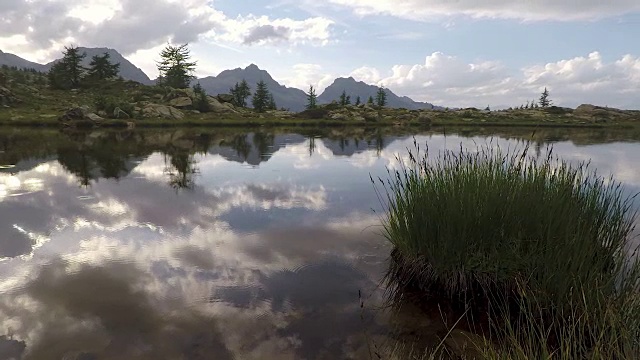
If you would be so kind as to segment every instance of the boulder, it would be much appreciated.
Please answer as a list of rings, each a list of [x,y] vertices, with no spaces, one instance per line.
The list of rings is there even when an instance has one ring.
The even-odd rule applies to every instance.
[[[147,104],[142,109],[143,117],[148,118],[161,118],[179,120],[184,118],[184,114],[179,110],[173,107],[164,105],[156,104]]]
[[[178,97],[169,101],[169,105],[179,109],[190,108],[193,104],[193,102],[191,98],[187,97]]]
[[[207,99],[209,105],[212,112],[219,113],[237,113],[237,112],[231,103],[221,103],[216,97],[208,96]]]
[[[104,119],[96,114],[89,111],[87,106],[82,107],[78,107],[72,108],[66,111],[63,115],[58,118],[58,121],[62,122],[65,126],[82,127],[90,127],[98,125],[104,121]]]
[[[194,91],[192,89],[186,88],[188,89],[173,89],[166,95],[162,98],[166,101],[170,101],[177,98],[187,97],[193,100],[196,96]]]
[[[341,113],[334,113],[330,115],[330,118],[333,120],[346,120],[347,118],[347,116],[345,114]]]
[[[18,103],[19,101],[18,100],[12,92],[12,91],[7,88],[0,86],[0,105],[7,107],[12,104]]]
[[[216,97],[219,102],[224,103],[231,103],[235,100],[234,99],[233,95],[229,94],[218,94],[217,97]]]
[[[113,112],[113,118],[118,119],[130,119],[131,117],[131,115],[121,109],[122,108],[116,107]]]

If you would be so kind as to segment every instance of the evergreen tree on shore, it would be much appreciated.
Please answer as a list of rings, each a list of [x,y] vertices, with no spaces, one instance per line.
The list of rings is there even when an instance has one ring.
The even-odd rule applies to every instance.
[[[190,62],[190,51],[187,44],[182,45],[178,46],[167,45],[162,51],[160,55],[162,60],[157,63],[157,67],[160,73],[161,84],[175,88],[188,88],[191,82],[194,78],[193,73],[195,69],[197,62]]]
[[[110,61],[110,54],[106,52],[102,56],[98,55],[93,56],[90,63],[90,67],[88,72],[88,76],[93,79],[98,80],[102,80],[111,79],[117,77],[119,73],[120,64],[112,64]]]
[[[264,112],[269,109],[270,94],[266,84],[262,79],[257,84],[255,93],[252,100],[252,103],[255,110],[260,113]]]
[[[307,98],[307,102],[306,109],[315,109],[317,106],[317,95],[315,90],[313,86],[311,85],[309,90],[306,94]]]
[[[63,89],[63,90],[75,88],[79,86],[82,79],[85,74],[86,70],[81,64],[83,59],[86,57],[86,53],[81,54],[78,47],[71,46],[67,47],[65,46],[62,59],[53,65],[48,74],[48,78],[50,86],[55,89]]]

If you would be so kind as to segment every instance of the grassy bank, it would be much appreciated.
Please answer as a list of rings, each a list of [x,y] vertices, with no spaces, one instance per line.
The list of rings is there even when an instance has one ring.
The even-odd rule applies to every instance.
[[[531,158],[526,151],[506,153],[488,146],[474,151],[445,152],[433,158],[416,147],[409,160],[384,183],[388,204],[388,213],[384,221],[385,235],[394,246],[386,279],[390,300],[397,305],[409,298],[428,304],[450,308],[454,317],[464,317],[467,330],[487,338],[479,350],[488,359],[631,359],[640,355],[640,264],[629,260],[628,246],[634,217],[629,199],[623,198],[621,188],[615,181],[595,176],[586,165],[573,166],[550,155],[543,158]]]
[[[442,127],[527,127],[550,128],[633,128],[640,122],[640,112],[620,112],[613,109],[598,113],[581,113],[568,109],[535,109],[486,112],[472,109],[442,111],[381,108],[373,106],[341,106],[334,104],[323,105],[317,109],[296,114],[284,111],[272,111],[264,113],[257,113],[251,109],[227,106],[210,97],[213,106],[209,112],[199,112],[191,105],[179,109],[171,107],[173,100],[193,96],[193,92],[187,89],[175,89],[158,86],[148,86],[128,81],[110,81],[71,91],[52,89],[41,83],[30,82],[20,83],[12,80],[0,85],[11,94],[9,103],[0,107],[0,126],[49,127],[60,127],[64,125],[58,119],[70,109],[81,107],[104,118],[100,122],[84,121],[71,123],[78,127],[124,128],[133,126],[147,128],[190,127],[336,127],[400,127],[413,128],[429,126]],[[171,113],[179,113],[178,118],[158,116],[147,107],[151,105],[171,108]],[[112,119],[114,108],[126,109],[127,119]]]

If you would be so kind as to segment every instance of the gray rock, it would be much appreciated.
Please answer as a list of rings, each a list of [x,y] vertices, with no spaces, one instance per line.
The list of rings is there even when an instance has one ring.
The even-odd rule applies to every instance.
[[[184,118],[184,114],[179,110],[173,107],[164,105],[156,104],[148,104],[142,109],[143,117],[148,118],[162,118],[179,120]]]
[[[208,102],[212,112],[219,113],[237,113],[237,112],[231,103],[221,103],[216,97],[208,96],[207,99]]]
[[[218,94],[217,97],[216,97],[219,102],[224,103],[232,103],[234,99],[233,95],[229,94]]]
[[[191,98],[187,97],[177,97],[179,98],[172,99],[169,103],[169,105],[174,107],[177,108],[182,109],[190,107],[194,104]]]
[[[114,109],[113,116],[115,119],[129,119],[131,118],[130,114],[129,114],[118,107],[117,107]]]
[[[348,117],[344,114],[340,113],[333,113],[335,114],[331,114],[330,117],[333,120],[346,120],[347,118]]]

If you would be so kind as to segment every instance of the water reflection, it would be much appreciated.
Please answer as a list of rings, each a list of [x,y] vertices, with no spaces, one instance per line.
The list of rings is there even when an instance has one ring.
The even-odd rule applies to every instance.
[[[309,130],[305,133],[228,130],[203,131],[187,130],[74,133],[0,130],[0,335],[0,359],[109,359],[208,358],[277,359],[369,359],[369,344],[395,335],[394,324],[437,336],[444,328],[436,324],[378,310],[382,297],[378,284],[390,249],[379,234],[379,219],[373,211],[381,208],[369,182],[369,174],[382,177],[414,139],[436,150],[481,144],[491,132],[485,129],[465,130],[445,136],[439,131],[412,134],[390,129],[348,130]],[[640,146],[628,132],[597,134],[554,130],[542,132],[495,133],[494,143],[507,146],[532,138],[542,151],[551,141],[557,154],[574,161],[589,160],[602,173],[613,173],[632,192],[640,190],[640,174],[634,166],[640,161]],[[368,306],[361,308],[359,294],[365,294]]]

